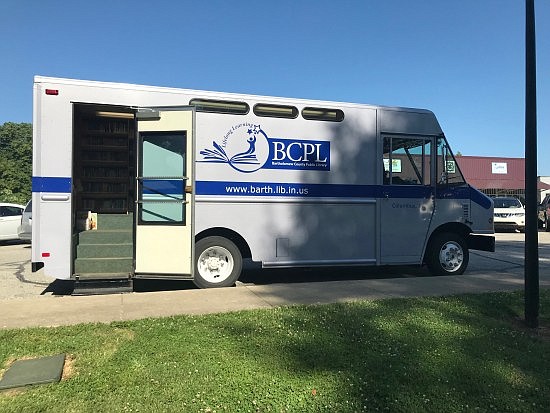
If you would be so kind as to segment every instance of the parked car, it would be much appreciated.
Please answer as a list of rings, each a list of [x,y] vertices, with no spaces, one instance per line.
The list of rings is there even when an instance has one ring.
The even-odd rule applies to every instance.
[[[20,224],[23,212],[25,206],[17,204],[7,203],[0,203],[0,241],[14,240],[18,240],[19,238],[17,230]]]
[[[547,194],[545,198],[539,206],[539,214],[538,214],[540,222],[545,229],[546,232],[550,232],[550,194]]]
[[[18,233],[19,239],[30,242],[32,238],[32,201],[29,201],[26,206],[24,210],[21,218],[20,225],[18,228]]]
[[[520,200],[514,197],[497,197],[493,199],[494,203],[494,224],[495,230],[500,229],[509,229],[518,230],[521,232],[525,232],[525,210],[523,205]]]

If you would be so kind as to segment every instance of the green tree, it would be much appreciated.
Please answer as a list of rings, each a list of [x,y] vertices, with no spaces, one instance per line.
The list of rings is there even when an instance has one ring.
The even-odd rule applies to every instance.
[[[24,204],[30,199],[31,193],[32,157],[32,124],[28,123],[19,123],[7,122],[0,126],[0,201]]]

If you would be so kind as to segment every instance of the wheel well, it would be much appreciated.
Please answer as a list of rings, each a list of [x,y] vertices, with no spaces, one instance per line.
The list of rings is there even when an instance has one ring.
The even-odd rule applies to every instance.
[[[250,248],[248,244],[242,236],[236,232],[230,229],[221,227],[216,227],[214,228],[210,228],[201,232],[195,236],[195,242],[206,237],[213,236],[218,236],[223,237],[232,241],[237,247],[240,251],[243,258],[251,258],[251,252]]]
[[[468,245],[468,236],[471,232],[470,227],[460,223],[454,222],[452,223],[447,223],[442,225],[437,228],[432,232],[428,241],[424,252],[423,261],[425,263],[426,256],[426,252],[429,250],[431,242],[435,236],[439,234],[444,232],[455,233],[461,235],[464,239],[464,240]]]

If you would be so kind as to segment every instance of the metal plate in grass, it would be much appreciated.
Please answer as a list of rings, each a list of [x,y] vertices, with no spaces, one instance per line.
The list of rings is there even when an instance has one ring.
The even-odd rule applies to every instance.
[[[2,390],[32,385],[59,382],[61,378],[65,359],[65,354],[58,355],[26,360],[18,360],[14,362],[4,374],[0,382],[0,390]]]

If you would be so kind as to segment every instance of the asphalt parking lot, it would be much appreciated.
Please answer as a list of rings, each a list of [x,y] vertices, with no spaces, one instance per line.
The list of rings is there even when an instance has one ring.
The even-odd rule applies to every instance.
[[[71,282],[56,281],[43,275],[42,271],[31,273],[31,244],[13,242],[0,244],[0,300],[5,300],[43,295],[63,295],[71,293]],[[281,283],[319,282],[357,280],[368,278],[380,279],[430,276],[425,268],[409,267],[357,268],[295,269],[262,270],[248,265],[238,286],[275,284]],[[503,273],[522,275],[524,255],[524,234],[513,232],[501,232],[496,234],[497,252],[491,253],[471,250],[469,266],[466,275]],[[191,281],[163,281],[135,280],[135,292],[196,289]],[[539,265],[541,276],[550,276],[550,232],[540,231],[539,236]]]
[[[43,275],[42,270],[36,273],[32,273],[31,268],[31,245],[27,243],[9,242],[5,242],[0,245],[0,300],[15,298],[21,298],[40,295],[46,290],[53,280]]]

